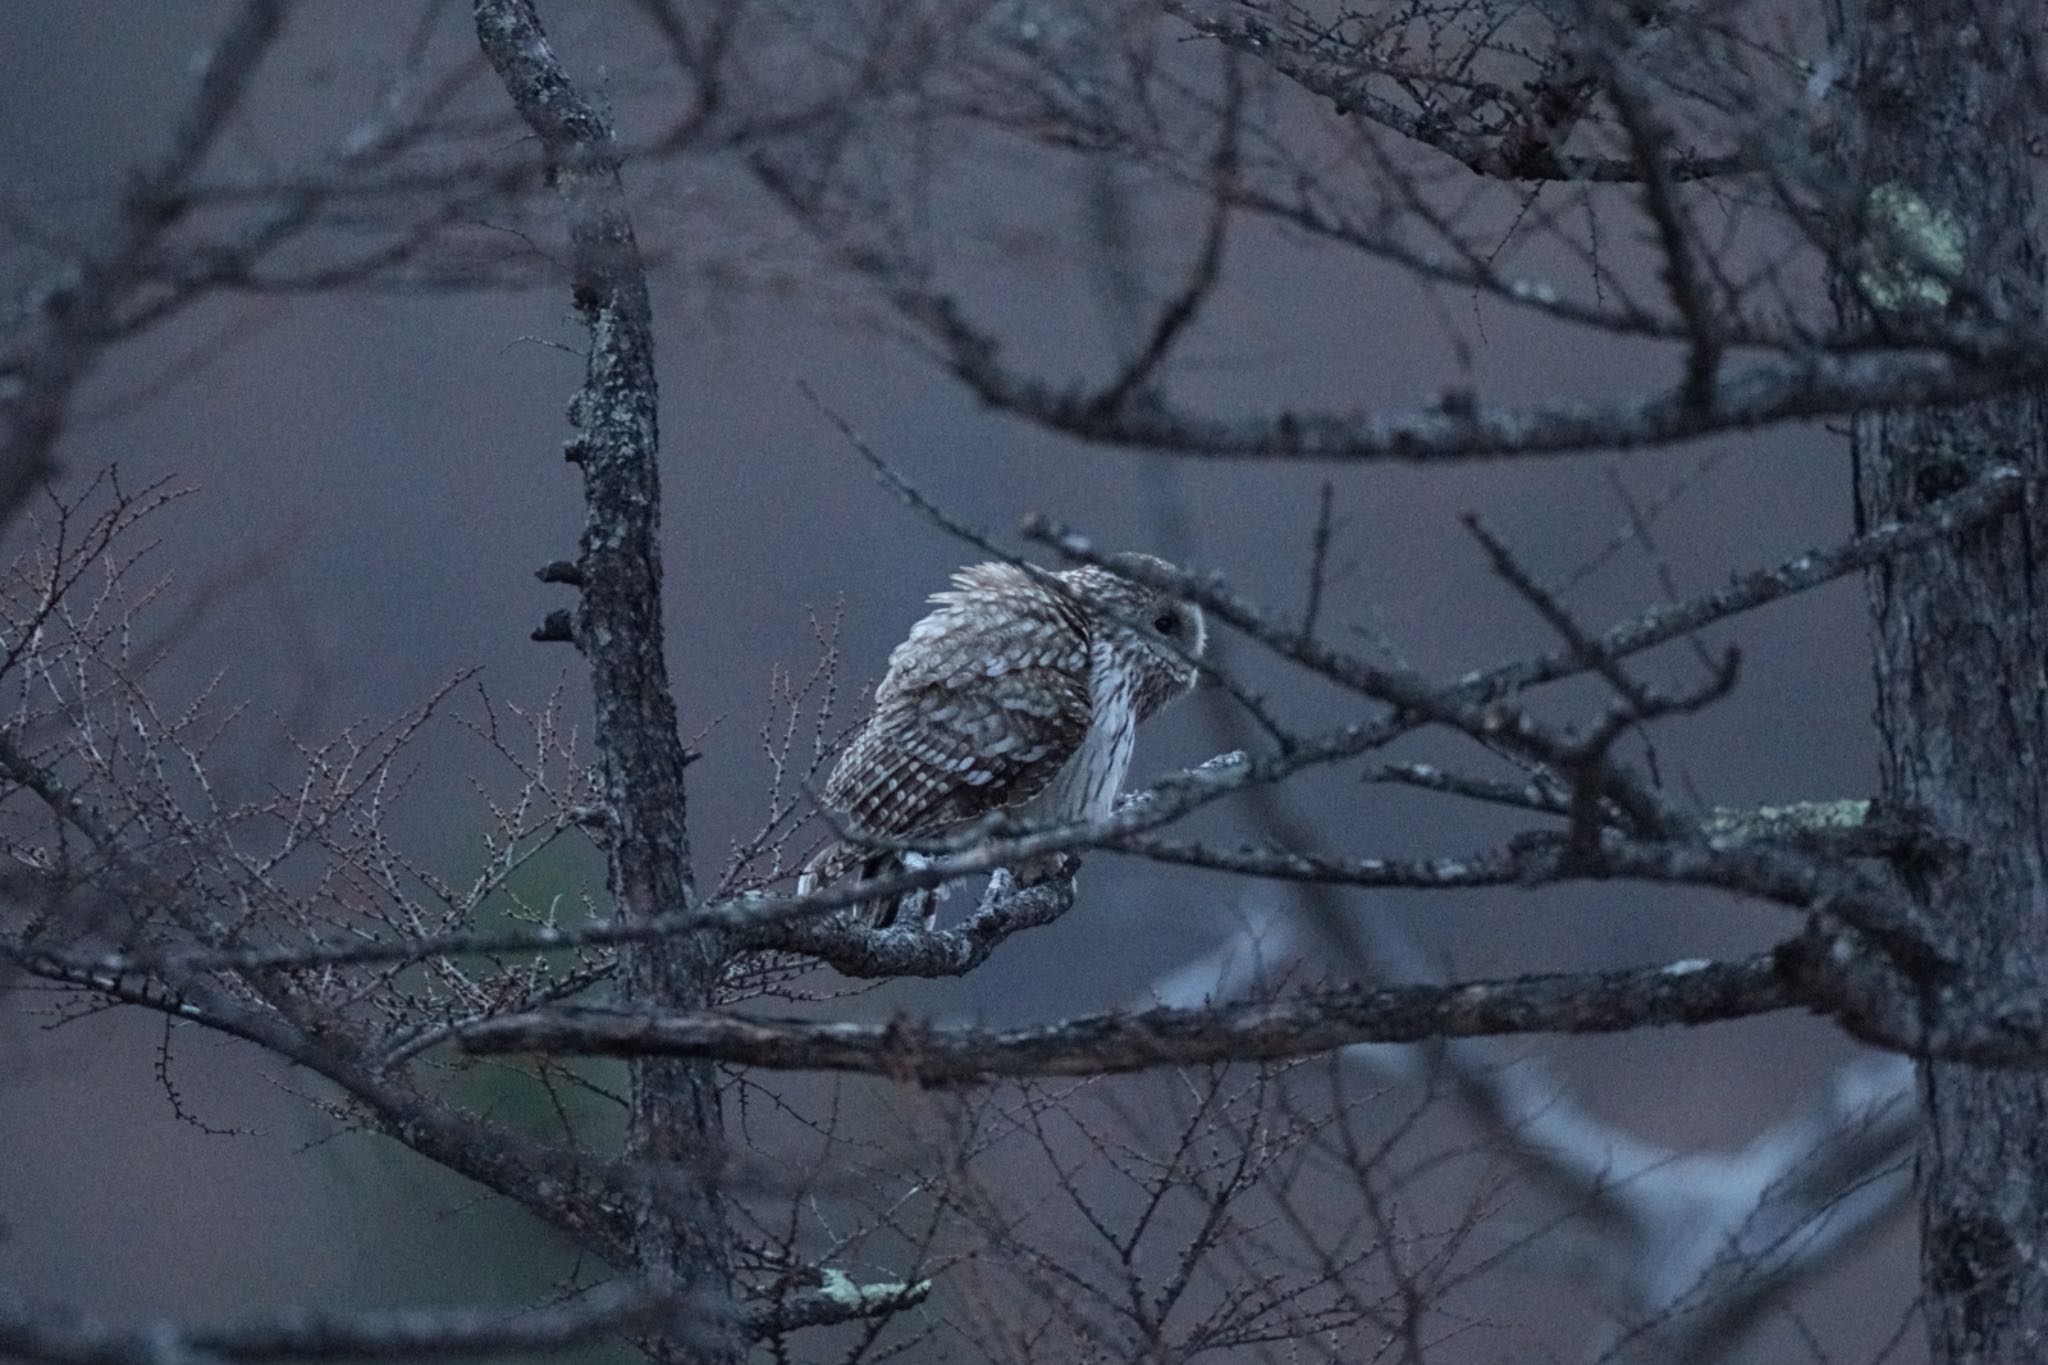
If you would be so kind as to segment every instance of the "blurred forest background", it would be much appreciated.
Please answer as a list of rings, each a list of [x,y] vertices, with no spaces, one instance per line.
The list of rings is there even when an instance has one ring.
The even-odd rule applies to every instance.
[[[692,834],[708,864],[761,824],[768,778],[759,738],[777,669],[805,675],[819,657],[811,618],[842,613],[839,717],[848,722],[927,594],[974,554],[892,499],[798,385],[805,385],[943,506],[1010,545],[1025,513],[1045,511],[1108,546],[1154,550],[1278,605],[1301,600],[1322,485],[1333,491],[1329,629],[1443,675],[1547,647],[1548,631],[1496,578],[1458,517],[1475,510],[1599,624],[1850,532],[1845,442],[1818,423],[1614,456],[1421,467],[1184,459],[1093,447],[984,409],[732,165],[645,157],[625,168],[654,283],[663,431],[670,664],[692,765]],[[206,691],[242,712],[216,751],[215,781],[252,793],[290,778],[295,744],[403,714],[470,669],[447,710],[542,706],[559,688],[579,718],[586,684],[570,651],[527,638],[559,596],[533,572],[570,549],[581,518],[574,471],[557,456],[582,342],[553,269],[549,220],[484,210],[461,226],[447,280],[399,271],[359,289],[223,291],[107,358],[81,393],[61,453],[60,495],[116,467],[125,484],[168,478],[193,491],[150,522],[148,569],[170,579],[154,622],[176,641],[155,686],[171,707]],[[333,1307],[544,1296],[574,1257],[522,1215],[379,1139],[342,1133],[281,1069],[243,1048],[127,1010],[57,1022],[34,990],[0,999],[0,1282],[118,1318],[220,1316],[308,1299]],[[1219,290],[1173,373],[1204,409],[1413,406],[1454,385],[1506,401],[1604,396],[1665,382],[1675,350],[1576,330],[1250,220],[1232,232]],[[1199,233],[1199,203],[1110,162],[991,133],[932,153],[919,211],[955,286],[1030,370],[1099,374],[1131,325],[1116,280],[1150,304],[1175,288]],[[0,209],[12,219],[0,285],[25,295],[46,276],[50,240],[99,232],[231,6],[72,0],[0,6]],[[895,982],[830,1006],[840,1014],[1029,1021],[1147,1001],[1189,972],[1218,974],[1243,925],[1292,900],[1286,887],[1092,855],[1075,912],[961,980]],[[1852,578],[1719,630],[1744,650],[1743,682],[1727,703],[1659,727],[1656,771],[1689,804],[1737,806],[1873,791],[1866,607]],[[1829,1025],[1786,1015],[1693,1031],[1492,1046],[1489,1059],[1678,1157],[1726,1155],[1802,1107],[1856,1051]],[[1698,890],[1584,884],[1533,892],[1329,893],[1349,912],[1390,912],[1435,970],[1479,974],[1713,956],[1766,946],[1783,916]],[[474,36],[460,7],[304,3],[212,168],[223,183],[285,173],[339,142],[409,52],[474,62]],[[1337,846],[1397,856],[1465,852],[1513,827],[1467,807],[1362,783],[1344,768],[1281,789],[1286,815]],[[675,69],[630,4],[550,5],[555,44],[632,140],[671,117]],[[392,827],[426,863],[455,874],[478,855],[494,769],[462,725],[438,722],[421,735]],[[1863,1254],[1789,1304],[1842,1361],[1874,1355],[1915,1293],[1910,1220],[1893,1217]],[[1624,201],[1627,190],[1468,182],[1460,208],[1530,278],[1578,268],[1525,222]],[[1472,1329],[1471,1358],[1502,1358],[1495,1327],[1579,1333],[1603,1311],[1537,1257],[1495,1272]],[[1237,744],[1209,705],[1185,705],[1146,729],[1135,775],[1186,765]],[[864,1130],[900,1138],[937,1102],[908,1089],[843,1082]],[[1320,726],[1338,704],[1224,640],[1222,660]],[[533,869],[532,894],[574,894],[602,871],[587,851]],[[505,146],[520,138],[487,77],[469,95],[479,129]],[[1649,256],[1639,222],[1593,244],[1614,270]],[[987,26],[1059,23],[1061,6],[980,5]],[[1251,95],[1277,120],[1304,117],[1300,94],[1261,81]],[[1166,35],[1162,60],[1213,68],[1215,53]],[[1518,1195],[1487,1216],[1540,1224],[1541,1199]],[[1798,1339],[1789,1315],[1767,1332],[1757,1359]],[[1197,833],[1235,830],[1229,806],[1203,814]],[[478,1065],[457,1083],[489,1097],[494,1073]],[[1645,507],[1657,513],[1648,542],[1627,532]],[[1389,1122],[1414,1103],[1389,1084]]]

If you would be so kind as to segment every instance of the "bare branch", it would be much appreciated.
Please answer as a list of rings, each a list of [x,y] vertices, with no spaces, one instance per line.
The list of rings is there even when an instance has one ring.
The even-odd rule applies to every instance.
[[[962,975],[981,965],[1010,935],[1054,922],[1072,908],[1074,898],[1072,869],[1020,888],[1004,872],[998,870],[975,913],[954,929],[926,930],[901,923],[877,930],[841,917],[782,920],[734,935],[737,945],[807,954],[826,962],[843,975],[858,978],[911,976],[930,977]]]
[[[256,72],[280,32],[289,7],[287,0],[245,0],[220,40],[207,51],[199,64],[194,94],[173,126],[170,146],[160,161],[140,174],[121,202],[120,217],[111,239],[74,264],[72,277],[55,285],[41,302],[37,324],[0,359],[0,373],[12,381],[0,386],[0,527],[12,521],[32,493],[56,470],[55,453],[75,393],[115,334],[115,311],[139,274],[152,247],[187,212],[189,185],[235,111],[240,108]]]
[[[1478,128],[1473,118],[1445,117],[1441,110],[1414,110],[1372,89],[1376,77],[1397,85],[1398,61],[1377,68],[1370,52],[1345,47],[1338,30],[1321,15],[1289,4],[1221,4],[1208,0],[1163,0],[1162,9],[1188,23],[1196,33],[1267,65],[1308,92],[1328,101],[1337,115],[1371,122],[1448,156],[1478,176],[1517,182],[1625,183],[1640,180],[1643,168],[1632,158],[1574,154],[1562,149],[1594,93],[1585,62],[1568,52],[1551,54],[1551,68],[1512,97],[1504,90],[1482,92],[1506,112],[1502,127]],[[1735,175],[1754,164],[1747,156],[1687,154],[1677,158],[1669,173],[1676,180],[1693,180]],[[1389,39],[1398,35],[1402,24],[1398,18],[1386,22]],[[1483,18],[1488,9],[1475,6],[1472,11]]]
[[[746,1327],[756,1341],[806,1328],[886,1317],[925,1302],[934,1287],[929,1279],[910,1282],[858,1284],[842,1272],[828,1269],[822,1272],[823,1285],[800,1290],[752,1310]]]
[[[1005,1030],[895,1022],[871,1025],[740,1018],[724,1014],[656,1015],[585,1011],[499,1017],[460,1032],[462,1047],[477,1054],[534,1051],[553,1054],[701,1056],[765,1067],[869,1072],[924,1084],[946,1084],[995,1076],[1108,1074],[1157,1066],[1295,1058],[1354,1044],[1525,1033],[1589,1033],[1724,1020],[1800,1007],[1806,998],[1775,952],[1729,962],[1687,962],[1612,972],[1530,976],[1447,986],[1345,987],[1278,1001],[1081,1016],[1041,1027]]]
[[[1474,400],[1392,414],[1289,411],[1237,417],[1210,416],[1152,404],[1105,409],[1097,392],[1053,385],[1004,366],[992,339],[967,322],[949,299],[899,288],[895,302],[937,341],[952,372],[987,404],[1083,441],[1195,458],[1357,463],[1384,461],[1431,464],[1659,447],[1710,435],[1800,420],[1959,402],[2024,389],[2048,379],[2048,350],[2016,337],[1982,357],[1930,351],[1765,358],[1719,378],[1702,392],[1694,383],[1608,403],[1491,407]]]
[[[467,1307],[336,1313],[302,1311],[211,1325],[159,1322],[137,1329],[120,1329],[91,1319],[37,1313],[0,1301],[0,1351],[14,1358],[60,1365],[205,1365],[226,1361],[354,1360],[418,1360],[561,1351],[584,1347],[622,1331],[648,1327],[681,1316],[672,1300],[642,1287],[615,1284],[593,1289],[560,1306],[521,1310]]]

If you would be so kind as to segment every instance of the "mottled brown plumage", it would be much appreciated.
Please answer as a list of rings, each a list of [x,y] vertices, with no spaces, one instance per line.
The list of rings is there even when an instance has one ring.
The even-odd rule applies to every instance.
[[[1109,812],[1127,769],[1135,725],[1194,684],[1206,635],[1198,608],[1095,566],[1046,575],[1011,564],[985,563],[962,569],[890,657],[888,672],[876,689],[874,710],[855,734],[827,781],[822,799],[855,833],[896,840],[932,836],[1001,808],[1052,821],[1096,817]],[[901,865],[895,856],[836,842],[811,860],[799,885],[805,891],[853,872],[873,877]],[[865,915],[878,926],[893,921],[897,907],[892,903],[867,906]],[[1126,556],[1115,562],[1171,567],[1147,556]]]

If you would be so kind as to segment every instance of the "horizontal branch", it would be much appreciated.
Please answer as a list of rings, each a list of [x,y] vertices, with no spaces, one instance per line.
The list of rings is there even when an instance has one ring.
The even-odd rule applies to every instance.
[[[1978,360],[1938,351],[1761,359],[1704,389],[1687,384],[1611,402],[1500,407],[1464,400],[1394,413],[1288,411],[1228,417],[1178,410],[1156,401],[1109,407],[1087,388],[1061,388],[1005,368],[988,338],[965,325],[950,301],[927,297],[904,309],[944,345],[952,369],[984,403],[1086,442],[1199,458],[1306,461],[1443,463],[1657,447],[1720,433],[1870,410],[1888,410],[1973,400],[2038,385],[2048,376],[2048,357],[2037,350]]]
[[[842,1272],[827,1268],[821,1272],[822,1286],[797,1290],[752,1310],[746,1323],[749,1337],[760,1340],[802,1329],[886,1316],[920,1304],[931,1294],[932,1281],[857,1283]]]
[[[1356,1044],[1534,1033],[1604,1033],[1733,1019],[1803,1006],[1800,984],[1772,951],[1731,962],[1692,961],[1608,972],[1537,975],[1445,985],[1362,986],[1311,992],[1280,1000],[1090,1015],[1042,1026],[1008,1029],[895,1021],[879,1025],[750,1018],[715,1012],[658,1015],[579,1010],[506,1016],[480,1023],[458,1035],[463,1048],[475,1053],[698,1056],[769,1068],[867,1072],[925,1084],[965,1082],[993,1076],[1098,1075],[1165,1066],[1297,1058]]]
[[[871,928],[841,916],[772,920],[733,936],[734,945],[748,949],[800,953],[818,958],[845,976],[857,978],[958,976],[979,967],[1008,936],[1052,923],[1073,907],[1075,890],[1071,868],[1062,875],[1019,889],[1004,872],[997,871],[975,912],[955,928],[928,930],[901,922],[886,928]]]
[[[1106,839],[1159,827],[1234,791],[1284,779],[1304,769],[1353,757],[1397,736],[1401,727],[1346,726],[1303,741],[1286,754],[1254,760],[1232,751],[1124,796],[1113,814],[1103,819],[1063,822],[1010,835],[999,820],[927,842],[928,863],[874,879],[842,882],[802,896],[749,892],[700,906],[673,910],[639,924],[611,919],[570,926],[538,926],[513,930],[466,930],[395,940],[358,938],[334,941],[227,948],[198,947],[132,952],[49,951],[0,943],[0,956],[35,975],[95,986],[134,976],[229,970],[248,972],[310,970],[332,966],[408,962],[439,956],[502,956],[643,942],[704,929],[752,939],[757,946],[776,946],[765,937],[773,926],[800,923],[870,900],[923,890],[1045,856],[1100,846]]]
[[[209,1326],[158,1322],[128,1330],[78,1316],[36,1312],[0,1301],[0,1356],[69,1365],[190,1365],[216,1361],[418,1359],[564,1350],[675,1315],[674,1301],[645,1287],[612,1285],[594,1289],[563,1305],[530,1310],[466,1307],[344,1313],[290,1312]]]
[[[1586,858],[1575,858],[1563,837],[1546,832],[1525,832],[1509,845],[1464,856],[1398,859],[1332,856],[1274,845],[1244,844],[1232,848],[1205,842],[1140,835],[1117,839],[1107,845],[1111,850],[1155,861],[1269,880],[1380,889],[1452,890],[1548,884],[1601,874]]]
[[[1923,858],[1952,856],[1955,850],[1908,820],[1885,817],[1873,824],[1820,832],[1761,819],[1742,821],[1726,815],[1710,820],[1693,837],[1652,840],[1631,839],[1613,828],[1598,828],[1593,838],[1576,843],[1563,831],[1526,830],[1505,845],[1466,856],[1407,859],[1353,858],[1267,845],[1222,846],[1141,835],[1105,840],[1105,848],[1150,860],[1268,880],[1389,890],[1459,890],[1514,886],[1529,887],[1590,880],[1633,880],[1662,885],[1704,886],[1801,910],[1821,909],[1913,962],[1932,937],[1910,907],[1849,867],[1806,856],[1808,851],[1873,858],[1909,851]]]

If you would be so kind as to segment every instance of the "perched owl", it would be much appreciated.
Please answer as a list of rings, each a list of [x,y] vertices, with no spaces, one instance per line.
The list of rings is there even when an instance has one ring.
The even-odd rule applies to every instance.
[[[857,731],[826,782],[822,800],[855,832],[900,839],[935,835],[1001,808],[1050,823],[1109,814],[1129,766],[1136,725],[1195,684],[1206,631],[1199,608],[1092,565],[1041,577],[1014,564],[986,563],[962,569],[892,654],[871,714]],[[888,874],[901,866],[900,858],[834,842],[809,861],[798,884],[802,893],[858,870],[864,878]],[[862,916],[878,927],[893,923],[899,908],[892,899],[863,906]],[[1110,562],[1172,567],[1150,556],[1124,555]]]

